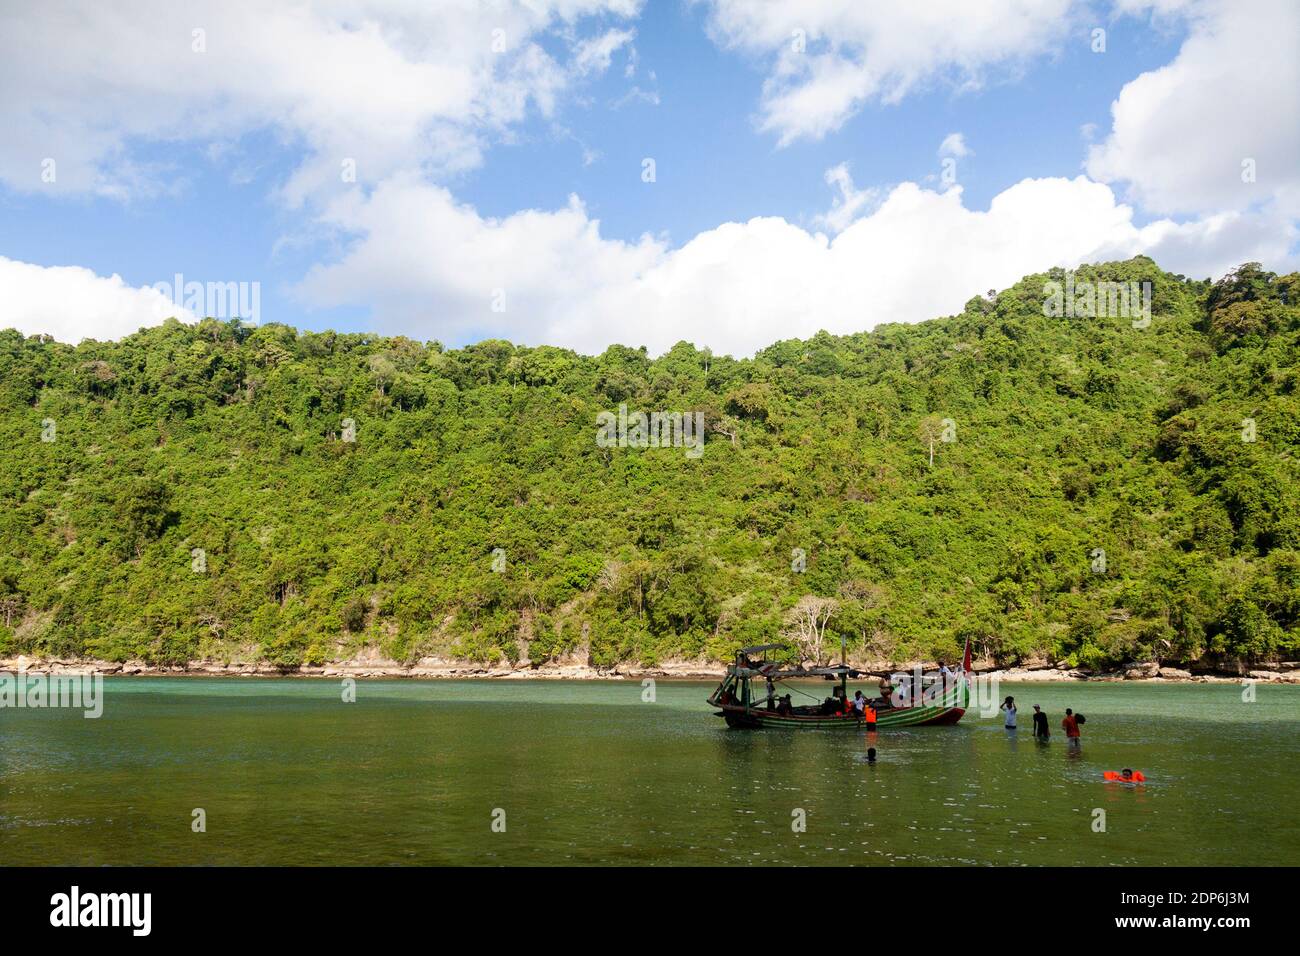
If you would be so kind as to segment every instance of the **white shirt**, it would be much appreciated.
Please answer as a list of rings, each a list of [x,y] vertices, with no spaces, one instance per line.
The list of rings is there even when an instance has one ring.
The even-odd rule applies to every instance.
[[[1005,714],[1005,726],[1009,728],[1014,728],[1017,726],[1016,717],[1017,710],[1015,706],[1007,707],[1004,704],[1001,708]]]

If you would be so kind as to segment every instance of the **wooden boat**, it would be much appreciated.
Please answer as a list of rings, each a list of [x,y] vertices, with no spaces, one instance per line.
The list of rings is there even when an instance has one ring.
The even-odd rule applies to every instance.
[[[742,648],[720,684],[706,702],[720,709],[715,713],[733,728],[845,729],[862,730],[871,726],[850,707],[832,702],[850,700],[849,679],[869,676],[845,664],[808,667],[784,665],[767,660],[767,652],[787,648],[787,644],[778,643]],[[967,641],[961,671],[947,687],[930,686],[915,701],[902,705],[885,695],[867,698],[877,715],[875,728],[882,730],[901,727],[957,724],[969,706],[970,647]],[[770,680],[773,689],[782,681],[811,678],[839,682],[832,697],[816,704],[792,707],[787,713],[773,706],[777,697],[766,688]]]

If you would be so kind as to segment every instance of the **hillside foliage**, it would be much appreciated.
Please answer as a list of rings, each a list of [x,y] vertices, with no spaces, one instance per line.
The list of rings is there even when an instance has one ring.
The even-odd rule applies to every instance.
[[[284,325],[170,321],[117,342],[64,343],[0,331],[0,653],[179,662],[198,658],[261,659],[288,666],[353,656],[367,646],[404,661],[435,654],[479,661],[585,660],[595,665],[727,657],[736,647],[788,636],[807,598],[834,600],[824,642],[859,659],[955,658],[968,635],[981,653],[1009,663],[1036,656],[1094,669],[1136,660],[1236,663],[1292,657],[1300,639],[1300,281],[1247,264],[1217,282],[1186,280],[1143,258],[1079,269],[1075,280],[1153,283],[1152,322],[1044,314],[1044,284],[1065,273],[1037,274],[946,319],[779,342],[742,361],[680,343],[660,357],[618,345],[595,357],[490,339],[457,351],[400,337],[296,331]],[[596,417],[623,404],[631,411],[703,411],[709,432],[700,458],[676,448],[598,447]]]

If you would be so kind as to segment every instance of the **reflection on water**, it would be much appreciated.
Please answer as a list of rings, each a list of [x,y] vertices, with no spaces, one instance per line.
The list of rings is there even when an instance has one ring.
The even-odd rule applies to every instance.
[[[107,681],[104,717],[85,721],[78,712],[0,710],[0,839],[9,862],[101,864],[613,863],[618,864],[1300,864],[1295,798],[1299,776],[1300,687],[1260,686],[1256,703],[1243,703],[1235,685],[1054,684],[1008,687],[1027,714],[1037,702],[1050,715],[1051,742],[1003,730],[1001,715],[945,727],[879,731],[731,731],[703,703],[709,684],[659,682],[655,703],[642,702],[640,682],[359,682],[355,704],[344,704],[336,681],[116,679]],[[1087,712],[1082,748],[1070,752],[1058,724],[1066,706]],[[1104,783],[1100,774],[1127,766],[1144,771],[1146,786]],[[190,831],[193,809],[206,810],[207,833]],[[1097,808],[1106,810],[1106,832],[1091,829]],[[492,832],[493,811],[504,811],[505,832]],[[800,810],[806,830],[791,829]]]

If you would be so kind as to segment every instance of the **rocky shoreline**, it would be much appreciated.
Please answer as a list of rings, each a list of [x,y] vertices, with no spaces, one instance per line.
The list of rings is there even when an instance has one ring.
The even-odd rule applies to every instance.
[[[433,657],[407,663],[378,657],[285,667],[263,662],[190,661],[184,664],[162,665],[141,661],[113,662],[71,658],[40,658],[21,656],[0,659],[0,672],[62,673],[95,671],[106,676],[269,677],[448,679],[554,680],[716,680],[725,666],[721,663],[677,661],[650,666],[630,665],[602,668],[579,662],[552,662],[539,665],[487,665],[468,661]],[[1107,672],[1060,668],[1044,663],[1001,669],[991,662],[977,662],[973,670],[983,676],[996,676],[1005,682],[1130,682],[1239,683],[1245,680],[1300,684],[1300,662],[1283,662],[1237,672],[1210,671],[1201,672],[1149,662]],[[912,670],[918,662],[893,663],[876,661],[856,665],[875,678]],[[921,662],[928,672],[938,666],[932,662]]]

